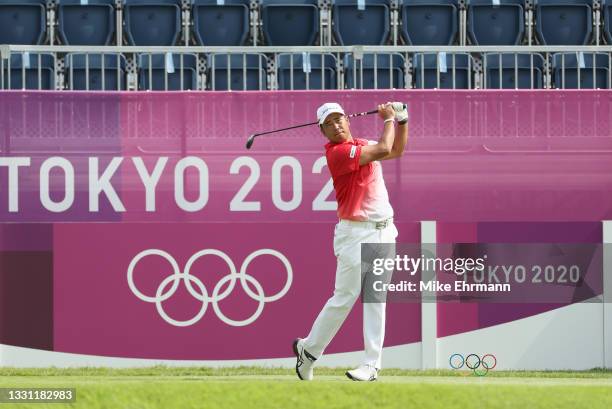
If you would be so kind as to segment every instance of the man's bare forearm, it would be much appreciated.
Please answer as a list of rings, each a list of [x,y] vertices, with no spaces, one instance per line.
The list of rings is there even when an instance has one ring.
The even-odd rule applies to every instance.
[[[385,122],[383,132],[381,138],[379,139],[379,143],[384,150],[388,153],[392,150],[395,145],[396,141],[395,134],[395,129],[394,125],[392,121],[387,121],[389,122]]]
[[[393,148],[395,139],[395,135],[394,118],[395,114],[392,106],[390,103],[378,106],[378,111],[380,116],[384,121],[384,126],[383,131],[378,143],[371,145],[366,145],[361,148],[361,153],[359,159],[359,165],[362,166],[371,162],[383,159],[389,155]]]
[[[408,135],[408,123],[403,124],[398,124],[396,131],[396,136],[391,150],[389,154],[382,158],[381,160],[388,160],[397,158],[402,156],[404,150],[407,143]]]
[[[392,151],[397,153],[400,155],[403,153],[408,139],[408,121],[404,124],[398,124],[396,131],[396,133],[393,144]]]

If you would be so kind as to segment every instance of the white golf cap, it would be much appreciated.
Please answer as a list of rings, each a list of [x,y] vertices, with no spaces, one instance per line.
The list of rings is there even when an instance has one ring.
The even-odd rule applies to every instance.
[[[323,123],[328,116],[333,113],[339,113],[345,115],[343,108],[337,103],[332,102],[330,103],[325,103],[317,109],[317,118],[319,125],[323,124]]]

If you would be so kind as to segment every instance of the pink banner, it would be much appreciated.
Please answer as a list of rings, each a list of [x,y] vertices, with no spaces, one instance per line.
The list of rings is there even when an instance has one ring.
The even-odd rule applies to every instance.
[[[410,137],[406,156],[382,165],[402,242],[420,242],[419,220],[435,220],[449,223],[595,221],[612,218],[612,97],[611,91],[401,91],[129,93],[26,92],[0,92],[0,222],[0,249],[7,262],[0,273],[14,281],[0,280],[0,293],[14,308],[29,300],[24,317],[46,317],[39,330],[26,331],[16,322],[1,329],[0,342],[93,355],[166,359],[253,359],[291,356],[291,339],[305,335],[321,307],[332,292],[335,262],[331,247],[336,204],[324,156],[324,139],[315,126],[259,137],[250,151],[243,147],[249,134],[314,121],[316,109],[322,102],[337,101],[350,113],[371,110],[378,103],[396,99],[409,105]],[[387,346],[420,341],[420,304],[392,304],[389,308]],[[360,307],[355,309],[328,352],[362,350]],[[374,115],[351,120],[353,135],[377,140],[383,123]],[[476,312],[465,326],[441,324],[441,336],[500,322],[478,320]],[[29,298],[24,290],[36,280],[53,281],[53,291]],[[11,313],[7,307],[0,318]]]
[[[331,247],[333,226],[319,223],[264,224],[250,223],[225,224],[221,223],[119,223],[79,224],[56,224],[54,231],[54,350],[58,351],[108,356],[165,359],[259,359],[291,356],[291,345],[294,338],[306,335],[323,304],[333,291],[335,260]],[[387,346],[418,342],[420,338],[420,305],[389,305]],[[344,352],[363,349],[361,308],[355,308],[342,330],[327,352]],[[400,224],[404,240],[419,242],[418,224]]]
[[[0,193],[0,219],[7,221],[245,221],[334,221],[336,208],[323,155],[324,139],[315,126],[259,137],[250,151],[243,148],[249,134],[314,121],[316,109],[323,101],[338,100],[349,113],[373,109],[376,103],[391,100],[407,101],[410,114],[410,137],[407,154],[400,160],[385,165],[386,179],[398,220],[483,221],[583,221],[612,219],[612,91],[347,91],[333,92],[159,93],[52,93],[6,92],[1,95],[3,140],[0,179],[4,187]],[[377,139],[383,124],[375,115],[353,119],[351,126],[355,136]],[[48,183],[50,201],[41,202],[41,183]],[[11,162],[19,185],[7,177]],[[66,180],[65,172],[74,172],[74,180]],[[11,208],[8,192],[14,194]],[[66,200],[67,191],[75,193]]]

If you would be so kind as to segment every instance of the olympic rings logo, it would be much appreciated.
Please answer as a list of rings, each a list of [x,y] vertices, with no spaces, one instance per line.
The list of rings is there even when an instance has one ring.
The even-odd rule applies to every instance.
[[[207,249],[199,251],[189,258],[182,273],[174,258],[167,252],[157,249],[149,249],[141,252],[132,259],[127,269],[127,279],[130,290],[142,301],[155,304],[158,314],[169,324],[180,327],[186,327],[197,323],[204,315],[210,302],[218,318],[226,324],[237,327],[250,325],[262,314],[265,302],[273,302],[283,297],[288,291],[292,283],[293,276],[292,267],[288,259],[281,253],[272,249],[260,249],[250,254],[243,262],[239,272],[231,259],[224,252],[214,249]],[[287,276],[286,281],[282,289],[275,294],[266,296],[260,282],[247,273],[247,268],[254,259],[263,255],[269,255],[278,258],[285,267]],[[137,265],[144,257],[156,256],[160,257],[168,262],[173,273],[164,279],[159,285],[154,296],[148,296],[142,293],[135,285],[133,275]],[[183,321],[173,319],[165,312],[162,303],[167,300],[175,294],[181,281],[184,283],[190,295],[202,303],[200,310],[193,318]],[[212,256],[220,258],[229,266],[230,274],[222,278],[214,287],[211,296],[201,280],[189,273],[195,261],[207,256]],[[252,299],[258,302],[256,310],[251,316],[243,320],[234,320],[226,316],[221,310],[218,303],[228,297],[233,290],[238,279],[245,293]],[[221,291],[224,285],[229,282],[229,284],[225,290]],[[254,292],[247,283],[251,284],[255,288]]]
[[[485,376],[488,372],[496,367],[497,363],[496,357],[492,354],[485,354],[482,358],[478,355],[473,353],[468,355],[464,358],[463,354],[455,353],[450,356],[449,360],[449,364],[452,369],[460,369],[464,366],[473,371],[476,376]]]

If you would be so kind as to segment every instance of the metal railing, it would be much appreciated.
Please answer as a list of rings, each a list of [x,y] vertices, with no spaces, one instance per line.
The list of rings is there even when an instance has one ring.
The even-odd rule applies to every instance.
[[[612,46],[405,46],[217,47],[49,46],[1,45],[0,89],[106,90],[264,90],[291,89],[403,89],[422,88],[461,89],[541,89],[570,88],[612,89]]]

